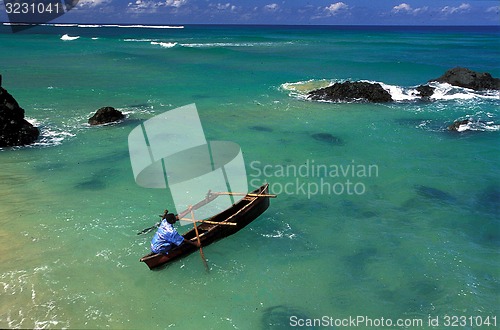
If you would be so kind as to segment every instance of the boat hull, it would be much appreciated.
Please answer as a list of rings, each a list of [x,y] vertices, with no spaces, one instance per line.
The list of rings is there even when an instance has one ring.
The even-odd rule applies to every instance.
[[[266,211],[270,204],[268,192],[268,184],[266,184],[248,194],[242,199],[229,208],[207,220],[213,222],[226,223],[234,223],[237,225],[212,224],[202,223],[197,226],[200,238],[201,246],[204,247],[216,241],[236,233],[242,229]],[[198,248],[190,244],[185,243],[175,247],[166,254],[159,254],[151,253],[141,258],[140,261],[145,263],[151,270],[167,264],[175,260],[188,255],[198,250]],[[183,235],[184,239],[196,239],[196,233],[194,228]],[[258,196],[261,194],[265,196]]]

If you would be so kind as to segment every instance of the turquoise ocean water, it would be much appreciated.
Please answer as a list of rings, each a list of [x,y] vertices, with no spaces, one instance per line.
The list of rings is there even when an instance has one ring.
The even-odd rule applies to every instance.
[[[318,319],[325,316],[340,320],[362,316],[374,320],[421,319],[423,328],[429,328],[428,319],[438,317],[442,329],[446,316],[467,316],[466,329],[500,316],[499,304],[500,190],[500,117],[498,92],[474,92],[441,84],[430,103],[413,100],[412,89],[458,65],[500,77],[499,28],[449,28],[190,26],[175,28],[44,26],[13,35],[6,26],[0,28],[0,69],[4,87],[20,102],[29,120],[41,128],[41,138],[34,146],[0,150],[0,328],[83,328],[274,329],[290,327],[292,320]],[[173,207],[166,191],[138,187],[132,175],[127,143],[128,134],[139,123],[165,111],[196,102],[207,140],[230,140],[242,146],[250,187],[267,180],[278,197],[264,214],[241,232],[203,249],[212,270],[207,275],[198,254],[191,255],[159,271],[151,271],[137,260],[148,252],[152,233],[138,237],[137,232],[155,223],[163,209]],[[381,82],[398,101],[388,104],[339,103],[311,102],[304,98],[306,90],[349,79]],[[127,120],[117,125],[89,127],[86,120],[101,106],[112,106],[127,113]],[[469,117],[480,122],[472,130],[452,134],[445,129],[452,121]]]

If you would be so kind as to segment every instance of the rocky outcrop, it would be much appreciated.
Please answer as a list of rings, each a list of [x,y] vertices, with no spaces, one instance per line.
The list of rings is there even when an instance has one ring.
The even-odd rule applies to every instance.
[[[427,85],[421,85],[416,88],[416,89],[418,93],[416,95],[424,99],[428,99],[433,95],[435,88],[432,87]]]
[[[330,86],[312,91],[308,93],[308,98],[314,100],[337,102],[347,101],[348,102],[353,101],[376,102],[389,102],[393,100],[389,92],[383,89],[381,85],[377,83],[361,82],[352,82],[348,81],[341,83],[336,83]]]
[[[5,89],[1,87],[1,75],[0,78],[0,147],[6,147],[21,146],[31,144],[37,140],[40,134],[39,130],[30,123],[24,119],[25,110],[19,106],[19,105],[12,95],[8,93]]]
[[[430,82],[435,81],[442,83],[448,83],[452,85],[475,90],[483,90],[487,89],[500,90],[500,79],[492,77],[490,73],[482,73],[473,71],[469,69],[460,67],[456,67],[445,72],[441,77],[434,79],[430,80]]]
[[[88,123],[91,125],[101,125],[118,121],[126,117],[123,113],[117,110],[112,107],[104,107],[97,110],[97,111],[90,119],[89,117]]]

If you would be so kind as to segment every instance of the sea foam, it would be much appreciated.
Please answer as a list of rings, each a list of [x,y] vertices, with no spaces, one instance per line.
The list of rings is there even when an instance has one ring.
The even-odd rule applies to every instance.
[[[64,34],[60,39],[64,41],[70,41],[75,40],[80,38],[80,36],[71,36],[67,34]]]
[[[150,43],[153,45],[158,45],[162,47],[163,48],[171,48],[176,46],[177,44],[177,42],[163,42],[151,41]]]

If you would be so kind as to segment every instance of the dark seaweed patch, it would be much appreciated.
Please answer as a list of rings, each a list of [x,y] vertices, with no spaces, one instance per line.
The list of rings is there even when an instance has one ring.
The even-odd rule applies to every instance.
[[[476,207],[479,211],[484,212],[491,213],[495,215],[499,215],[500,211],[500,188],[494,186],[490,186],[477,195],[476,200]]]
[[[500,246],[500,220],[497,216],[479,217],[473,219],[468,225],[465,229],[468,236],[476,243],[486,247],[494,247],[496,248]]]
[[[310,319],[305,312],[297,309],[293,307],[286,305],[280,305],[267,308],[263,311],[262,320],[262,329],[288,329],[291,327],[290,322],[290,318],[293,316],[297,317],[297,319]],[[312,327],[301,327],[304,329],[315,329]]]
[[[106,188],[106,186],[105,182],[100,179],[96,178],[92,178],[87,180],[86,180],[79,183],[75,185],[75,188],[85,190],[101,190],[105,188]]]
[[[351,255],[347,256],[343,258],[344,263],[347,269],[351,274],[352,276],[360,278],[364,275],[366,266],[370,261],[374,259],[378,252],[376,248],[366,247],[355,253]]]
[[[273,132],[273,129],[268,127],[262,126],[258,126],[259,125],[255,126],[250,126],[249,128],[256,131],[265,132]]]
[[[456,198],[448,193],[443,191],[436,188],[426,186],[422,185],[417,185],[416,184],[415,189],[418,195],[425,198],[439,201],[444,202],[455,202]]]
[[[410,282],[396,289],[388,290],[382,290],[378,293],[382,301],[392,302],[391,303],[402,299],[400,297],[407,297],[404,304],[399,304],[391,306],[392,313],[396,313],[398,309],[407,313],[427,313],[432,311],[432,303],[442,298],[444,293],[442,288],[439,286],[437,281],[434,281],[425,279],[423,280],[418,280]]]
[[[377,217],[378,213],[375,211],[367,209],[365,209],[358,204],[354,203],[353,201],[347,200],[341,200],[340,202],[340,206],[342,209],[342,215],[347,216],[355,218],[370,218]]]
[[[315,140],[327,143],[331,145],[339,146],[343,146],[344,145],[344,141],[338,137],[332,135],[328,133],[316,133],[311,135]]]

